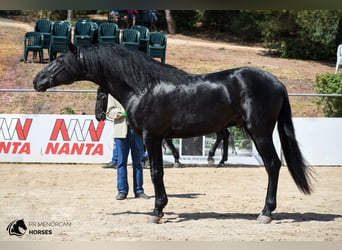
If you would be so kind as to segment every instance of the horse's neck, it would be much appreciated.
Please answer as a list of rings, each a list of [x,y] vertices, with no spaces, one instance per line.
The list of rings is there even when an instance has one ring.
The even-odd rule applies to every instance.
[[[134,92],[130,91],[126,88],[125,87],[124,83],[116,81],[110,82],[112,81],[106,80],[107,81],[102,81],[98,79],[94,79],[90,81],[92,81],[104,89],[118,101],[119,101],[121,105],[125,108],[127,107],[128,103],[129,100],[133,93]]]

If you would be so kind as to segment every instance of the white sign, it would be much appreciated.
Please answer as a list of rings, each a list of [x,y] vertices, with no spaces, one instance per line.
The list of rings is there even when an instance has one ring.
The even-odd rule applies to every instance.
[[[24,115],[14,114],[12,115],[0,115],[0,154],[1,162],[56,162],[71,163],[75,162],[86,163],[101,163],[110,161],[112,156],[113,138],[107,135],[113,135],[113,123],[97,122],[93,115]]]

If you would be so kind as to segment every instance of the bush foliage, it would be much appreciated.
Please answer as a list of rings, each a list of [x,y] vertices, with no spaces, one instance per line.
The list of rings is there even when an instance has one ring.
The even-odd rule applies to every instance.
[[[328,73],[326,74],[320,75],[316,77],[316,83],[314,84],[314,88],[317,93],[328,94],[342,94],[342,74],[336,74]],[[318,102],[318,104],[323,105],[323,109],[324,113],[327,117],[342,117],[342,98],[340,97],[321,97]]]

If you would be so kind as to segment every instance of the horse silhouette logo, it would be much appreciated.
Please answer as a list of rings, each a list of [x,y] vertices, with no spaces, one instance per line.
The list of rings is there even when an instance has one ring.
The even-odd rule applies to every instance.
[[[8,230],[9,235],[22,236],[24,235],[27,229],[27,226],[25,224],[24,219],[19,219],[21,220],[15,220],[10,223],[7,227],[7,232]]]

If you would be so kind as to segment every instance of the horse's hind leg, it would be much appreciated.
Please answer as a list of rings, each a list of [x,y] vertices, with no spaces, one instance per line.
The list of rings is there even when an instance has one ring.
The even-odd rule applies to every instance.
[[[167,205],[168,199],[165,190],[163,179],[164,173],[163,169],[162,148],[162,139],[156,138],[150,135],[146,132],[143,136],[149,157],[150,163],[150,172],[152,181],[154,186],[155,198],[155,208],[154,208],[152,221],[158,224],[163,215],[163,208]]]
[[[174,155],[175,162],[174,167],[178,167],[180,166],[180,162],[179,160],[180,156],[178,151],[174,145],[172,141],[172,139],[165,139],[165,141],[167,145],[170,149],[172,153],[173,157]]]
[[[229,134],[230,134],[228,130],[226,129],[225,128],[222,132],[224,133],[224,135],[222,139],[223,141],[223,153],[221,161],[219,162],[219,166],[224,165],[224,164],[228,159],[228,154],[229,138]]]
[[[258,222],[263,224],[270,223],[272,219],[271,214],[275,209],[277,204],[276,202],[277,190],[279,175],[279,171],[281,166],[281,162],[277,154],[273,144],[272,135],[262,136],[258,136],[251,134],[251,135],[259,153],[263,159],[268,176],[268,184],[266,197],[265,201],[265,205],[259,217],[258,218]]]
[[[223,130],[219,130],[221,131],[216,132],[216,140],[214,144],[209,151],[208,156],[208,163],[209,165],[214,164],[214,158],[213,158],[215,155],[216,150],[224,136],[224,134]]]

